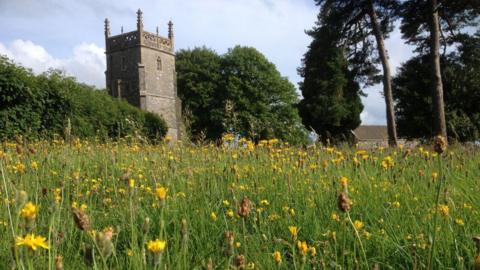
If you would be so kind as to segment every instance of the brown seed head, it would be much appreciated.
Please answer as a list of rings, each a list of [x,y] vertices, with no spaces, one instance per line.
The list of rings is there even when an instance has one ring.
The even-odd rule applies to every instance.
[[[65,269],[63,267],[63,257],[61,256],[56,256],[55,259],[55,269],[57,270],[61,270]]]
[[[441,154],[446,151],[448,144],[448,142],[446,138],[440,135],[439,135],[435,137],[434,142],[434,149],[436,153]]]
[[[87,231],[90,230],[90,220],[88,216],[84,211],[79,208],[75,209],[76,208],[72,208],[72,212],[75,224],[76,224],[77,228],[78,228],[83,231]]]
[[[29,145],[28,149],[31,154],[36,154],[37,151],[36,150],[33,146]]]
[[[237,256],[236,254],[235,261],[235,265],[237,268],[238,269],[245,269],[246,261],[246,259],[244,255],[240,254],[238,254]]]
[[[225,231],[224,235],[226,244],[226,251],[227,255],[231,256],[233,254],[234,246],[234,232],[230,231]]]
[[[18,155],[21,155],[23,152],[23,147],[21,145],[17,144],[16,147],[16,151]]]
[[[339,210],[343,212],[347,212],[350,210],[350,206],[351,202],[348,196],[345,192],[343,192],[339,194],[337,201],[338,206]]]
[[[246,197],[244,197],[241,202],[240,206],[238,210],[238,215],[243,218],[249,217],[248,216],[251,210],[251,201]]]

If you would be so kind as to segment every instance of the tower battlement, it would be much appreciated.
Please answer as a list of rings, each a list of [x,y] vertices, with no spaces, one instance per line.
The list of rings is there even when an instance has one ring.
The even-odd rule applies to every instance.
[[[140,33],[137,31],[131,31],[133,32],[124,33],[119,35],[111,36],[106,39],[106,43],[107,49],[111,52],[118,50],[122,50],[137,46],[144,46],[163,51],[167,53],[174,53],[174,48],[173,48],[171,40],[146,31]]]
[[[181,102],[177,95],[176,80],[173,26],[172,22],[168,22],[168,37],[163,37],[158,34],[158,26],[155,34],[144,30],[143,25],[143,11],[137,10],[137,30],[125,33],[118,34],[111,37],[109,20],[105,19],[104,27],[107,64],[106,77],[106,84],[110,95],[117,98],[126,100],[131,104],[140,108],[157,114],[163,117],[169,128],[168,135],[174,139],[180,138],[181,114]]]

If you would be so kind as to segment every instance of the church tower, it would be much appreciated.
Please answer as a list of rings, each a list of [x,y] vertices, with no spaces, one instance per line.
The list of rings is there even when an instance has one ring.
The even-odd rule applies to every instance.
[[[180,139],[181,113],[181,102],[177,95],[175,63],[173,23],[168,22],[168,37],[159,36],[158,27],[155,34],[144,30],[142,12],[139,8],[137,15],[137,29],[123,34],[123,26],[121,34],[110,36],[110,28],[108,19],[105,19],[106,60],[107,64],[106,77],[106,85],[111,96],[126,100],[129,103],[142,109],[162,116],[168,127],[168,135],[174,140]]]

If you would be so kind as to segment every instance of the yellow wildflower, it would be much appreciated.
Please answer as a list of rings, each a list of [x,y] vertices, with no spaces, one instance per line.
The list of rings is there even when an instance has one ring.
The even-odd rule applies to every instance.
[[[213,221],[216,221],[217,219],[217,215],[213,212],[211,212],[210,216]]]
[[[306,242],[307,241],[297,241],[297,247],[300,254],[300,255],[305,256],[307,254],[308,250],[308,246]]]
[[[168,190],[169,189],[167,189],[163,187],[158,187],[160,188],[157,188],[155,193],[158,199],[162,201],[165,200]]]
[[[26,246],[30,248],[30,249],[34,251],[38,248],[49,249],[48,245],[46,242],[46,238],[41,236],[36,236],[33,234],[28,234],[24,237],[17,237],[16,240],[16,245],[19,246]]]
[[[392,207],[395,208],[400,208],[400,202],[396,201],[392,203]]]
[[[381,164],[384,169],[387,169],[394,166],[394,161],[392,157],[391,156],[387,156],[382,160]]]
[[[166,246],[166,241],[162,241],[162,240],[157,239],[155,240],[151,240],[147,243],[147,247],[148,251],[149,251],[156,254],[161,253],[165,250]]]
[[[298,234],[298,230],[296,226],[289,226],[288,228],[293,239],[296,239]]]
[[[364,228],[364,223],[362,221],[356,220],[353,222],[354,224],[355,229],[359,231]]]
[[[38,207],[31,202],[28,202],[21,210],[21,216],[27,219],[35,219],[38,211]]]
[[[347,188],[348,184],[348,178],[344,176],[343,175],[340,179],[340,183],[343,188]]]
[[[32,161],[31,164],[30,163],[32,169],[34,170],[38,169],[38,163],[36,161]]]
[[[282,263],[282,256],[280,252],[279,251],[275,251],[272,255],[273,258],[276,264],[278,264],[278,265]]]
[[[443,204],[439,204],[437,207],[438,211],[445,217],[447,217],[449,214],[449,209],[448,205]]]
[[[455,218],[455,223],[460,226],[464,226],[465,224],[463,220],[459,218],[457,218],[456,220]]]

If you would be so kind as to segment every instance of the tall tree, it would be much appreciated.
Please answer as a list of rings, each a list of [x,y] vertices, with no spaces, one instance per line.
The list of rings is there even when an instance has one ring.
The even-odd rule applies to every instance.
[[[204,47],[200,48],[195,48],[191,50],[180,50],[176,55],[177,84],[179,97],[182,101],[182,108],[185,122],[190,136],[200,139],[201,137],[212,138],[220,136],[222,131],[221,118],[219,116],[221,108],[216,103],[216,93],[218,90],[218,84],[221,78],[220,70],[221,60],[221,56],[214,51]]]
[[[442,40],[444,47],[443,51],[445,54],[447,46],[456,42],[461,30],[478,23],[478,16],[480,13],[480,1],[472,0],[457,0],[453,1],[441,0],[410,0],[404,2],[402,6],[402,22],[401,29],[404,37],[410,43],[417,45],[417,52],[423,52],[428,51],[431,59],[430,68],[430,72],[432,80],[432,101],[434,124],[434,135],[441,135],[447,138],[447,126],[445,118],[444,100],[443,96],[444,92],[442,80],[442,73],[440,65],[440,44]]]
[[[370,84],[378,82],[378,69],[375,67],[376,63],[381,62],[383,73],[383,91],[385,100],[388,132],[389,138],[389,144],[393,146],[397,145],[397,138],[392,91],[391,73],[388,55],[384,40],[393,29],[393,24],[397,17],[401,1],[395,0],[316,0],[316,3],[322,8],[321,16],[332,18],[325,20],[325,25],[332,24],[341,25],[339,41],[347,50],[347,59],[355,72],[356,80]],[[377,54],[373,53],[376,48]],[[376,40],[373,43],[372,37]]]
[[[443,77],[443,84],[445,91],[445,116],[448,124],[446,128],[450,138],[460,141],[474,141],[480,138],[480,91],[480,32],[474,36],[464,35],[457,37],[461,44],[458,50],[442,56],[440,61]],[[427,139],[436,134],[431,125],[425,123],[433,123],[434,119],[432,112],[432,95],[427,90],[432,84],[430,73],[431,56],[426,52],[421,55],[413,57],[401,66],[397,75],[394,79],[394,96],[399,134],[407,138],[422,138]]]
[[[190,132],[194,140],[201,138],[212,140],[218,139],[226,132],[233,132],[242,136],[249,137],[256,140],[260,139],[277,138],[294,143],[303,143],[306,138],[306,131],[303,127],[296,107],[298,100],[294,85],[279,73],[274,64],[254,48],[237,46],[221,56],[206,48],[198,48],[191,50],[181,50],[177,55],[178,91],[183,103],[184,114],[189,115]]]
[[[274,64],[256,49],[251,47],[236,46],[228,51],[222,58],[221,72],[222,76],[220,91],[216,97],[225,103],[230,101],[234,108],[236,121],[231,127],[238,133],[256,139],[274,137],[296,143],[302,142],[306,134],[297,111],[298,97],[294,85],[279,73]]]
[[[299,74],[305,79],[300,84],[300,89],[304,98],[301,101],[299,105],[300,115],[305,126],[314,130],[319,134],[322,141],[337,142],[351,138],[351,130],[355,129],[360,123],[360,114],[363,109],[360,97],[361,93],[359,85],[354,79],[353,72],[349,70],[345,55],[344,49],[338,46],[339,32],[339,25],[323,25],[323,22],[326,18],[319,16],[319,20],[313,30],[307,32],[313,39],[306,52],[302,61],[302,67],[299,68]]]

